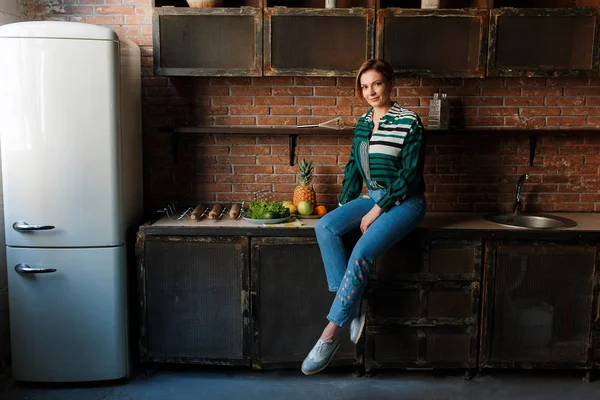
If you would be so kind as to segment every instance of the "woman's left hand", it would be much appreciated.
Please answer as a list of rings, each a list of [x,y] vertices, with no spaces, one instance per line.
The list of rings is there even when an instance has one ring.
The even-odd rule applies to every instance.
[[[382,213],[383,212],[381,208],[376,204],[361,220],[360,229],[363,235],[365,233],[368,228]]]

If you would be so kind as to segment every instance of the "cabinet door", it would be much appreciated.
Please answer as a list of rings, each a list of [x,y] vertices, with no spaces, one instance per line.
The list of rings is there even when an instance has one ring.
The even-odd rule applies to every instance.
[[[377,57],[385,59],[392,64],[396,73],[401,76],[481,77],[485,76],[485,58],[487,43],[488,11],[475,9],[449,10],[431,10],[393,9],[380,9],[378,12],[376,41]]]
[[[365,359],[365,369],[368,371],[375,368],[465,368],[475,368],[477,360],[477,326],[451,326],[434,328],[423,326],[410,327],[402,326],[373,327],[369,326],[366,332]]]
[[[264,35],[264,75],[329,76],[353,76],[363,61],[373,57],[373,36],[374,10],[365,8],[339,9],[305,9],[265,8],[264,13],[265,22]]]
[[[259,8],[244,7],[240,8],[203,8],[198,9],[182,8],[155,8],[153,19],[153,45],[154,67],[156,75],[230,76],[260,76],[262,72],[262,14]]]
[[[592,364],[592,327],[597,311],[597,296],[598,282],[596,270],[598,255],[598,246],[579,244],[558,244],[543,242],[499,242],[486,243],[486,270],[482,338],[481,367],[568,368],[590,368]]]
[[[249,309],[248,286],[249,279],[248,238],[244,237],[149,236],[138,240],[138,270],[139,274],[141,331],[140,346],[143,361],[182,362],[249,365]]]
[[[597,75],[599,46],[598,31],[598,9],[590,8],[555,9],[523,9],[507,8],[491,10],[488,58],[488,76],[517,76],[538,77],[551,76],[574,76]]]
[[[482,256],[482,247],[481,240],[433,239],[423,237],[414,232],[395,245],[377,260],[372,280],[379,286],[384,286],[397,281],[472,281],[480,279]]]
[[[299,367],[320,336],[328,322],[326,318],[335,294],[328,291],[324,269],[319,248],[316,239],[294,237],[268,238],[252,238],[252,311],[254,336],[253,363],[256,368],[291,367]],[[356,347],[349,339],[345,329],[341,344],[330,365],[352,365],[361,363]]]

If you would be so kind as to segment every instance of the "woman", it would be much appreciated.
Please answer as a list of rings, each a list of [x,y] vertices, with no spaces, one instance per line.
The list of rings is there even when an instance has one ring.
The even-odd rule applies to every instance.
[[[350,322],[350,335],[353,342],[358,344],[364,325],[366,308],[361,299],[370,273],[377,258],[419,225],[425,214],[425,206],[423,170],[425,155],[425,146],[422,123],[417,115],[391,100],[391,94],[394,84],[393,68],[384,60],[368,60],[359,67],[356,79],[357,96],[369,104],[371,109],[359,119],[355,129],[350,157],[345,169],[339,207],[326,215],[317,223],[315,229],[324,264],[329,290],[337,293],[327,318],[329,322],[319,339],[302,364],[302,372],[307,375],[315,374],[326,367],[339,346],[339,331]],[[348,258],[342,240],[343,234],[359,227],[362,234]],[[369,193],[360,197],[364,180]]]

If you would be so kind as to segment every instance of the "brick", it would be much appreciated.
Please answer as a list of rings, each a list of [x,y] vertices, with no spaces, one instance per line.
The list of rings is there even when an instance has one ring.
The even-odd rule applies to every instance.
[[[356,82],[355,78],[343,77],[339,77],[341,78],[337,78],[337,86],[340,87],[349,87],[354,88],[356,84]]]
[[[260,144],[272,144],[287,145],[289,140],[287,136],[258,136],[257,139],[257,143]],[[268,132],[268,130],[265,131]]]
[[[343,96],[351,97],[355,95],[353,88],[326,87],[315,87],[314,92],[315,96],[332,96],[336,97],[338,96],[345,97]]]
[[[217,116],[219,117],[215,117],[215,124],[220,125],[254,125],[255,123],[255,117],[246,117],[248,116],[241,117],[235,116],[237,117],[228,116],[230,117],[223,117]]]
[[[481,96],[517,96],[521,95],[521,88],[517,88],[511,87],[512,88],[504,87],[482,87],[481,90]]]
[[[348,151],[346,146],[313,146],[312,149],[312,154],[317,155],[331,155],[344,154]]]
[[[196,173],[202,173],[209,174],[207,173],[222,174],[228,174],[232,173],[232,166],[230,165],[218,165],[214,164],[216,165],[201,165],[197,167],[199,167],[196,171]]]
[[[310,115],[311,113],[311,108],[307,107],[271,107],[271,114],[276,115]]]
[[[147,87],[153,86],[156,87],[166,87],[167,85],[167,79],[163,77],[145,77],[141,79],[142,85],[142,86]]]
[[[308,97],[296,97],[296,105],[299,106],[332,106],[336,105],[336,98],[332,97],[317,97],[312,96]]]
[[[564,90],[564,95],[567,96],[600,96],[600,89],[597,87],[565,87]]]
[[[132,15],[136,14],[133,6],[115,6],[108,5],[102,6],[95,7],[95,14],[103,14],[110,15],[108,14],[121,15]],[[86,13],[80,13],[83,14],[88,14]]]
[[[495,107],[479,107],[477,110],[477,114],[480,116],[507,116],[518,115],[520,109],[516,108],[511,108],[505,107],[501,108]]]
[[[254,104],[257,105],[293,105],[294,101],[294,97],[255,97],[254,100]]]
[[[295,77],[295,82],[296,86],[312,86],[310,87],[319,86],[326,86],[328,87],[336,85],[336,79],[332,77]]]
[[[252,84],[251,78],[243,77],[218,77],[212,78],[212,77],[208,79],[211,86],[248,86]]]
[[[583,127],[586,126],[586,121],[585,117],[547,117],[547,126],[579,126]]]
[[[251,79],[254,86],[289,86],[293,85],[293,77],[256,77]]]
[[[581,196],[580,201],[583,203],[587,203],[592,202],[599,203],[600,201],[600,194],[596,193],[595,194],[589,193],[585,193],[587,194],[581,194]]]
[[[545,102],[546,106],[581,106],[585,104],[585,97],[546,97]]]
[[[600,117],[588,117],[588,127],[600,127]]]
[[[252,104],[252,97],[212,97],[212,104],[215,106],[248,106]]]
[[[200,182],[194,185],[194,186],[196,190],[208,192],[232,192],[232,186],[236,186],[231,184],[225,183],[204,183]]]
[[[278,165],[276,164],[282,165],[289,164],[289,159],[290,159],[289,155],[271,155],[267,156],[262,156],[258,157],[258,163],[262,165]],[[278,176],[279,175],[269,175],[269,176],[274,178]],[[265,180],[262,181],[265,182]]]
[[[270,154],[271,150],[270,146],[243,145],[235,145],[231,147],[231,155],[251,155]]]
[[[297,118],[294,116],[277,117],[273,116],[258,116],[257,121],[258,125],[296,125]]]
[[[556,203],[554,211],[573,212],[594,212],[594,203]]]
[[[421,86],[425,87],[430,86],[438,87],[451,86],[462,86],[463,82],[462,78],[421,78]]]
[[[215,178],[216,182],[223,183],[251,183],[255,182],[255,176],[253,175],[246,175],[228,174],[224,174],[222,175],[215,175]]]
[[[322,115],[332,116],[345,115],[352,115],[352,107],[340,107],[342,106],[334,107],[321,107],[315,106],[317,107],[312,107],[312,111],[313,115],[317,116]]]
[[[466,97],[462,99],[463,105],[467,107],[472,106],[503,106],[503,99],[498,97]],[[430,99],[427,99],[427,106]],[[421,104],[424,105],[426,104]]]
[[[600,97],[587,97],[586,99],[586,103],[584,103],[588,106],[600,106]],[[571,104],[574,105],[582,105],[580,104]],[[598,90],[600,91],[600,87]]]
[[[394,97],[432,97],[433,93],[437,92],[437,88],[425,87],[400,87],[396,88],[396,92]]]
[[[415,97],[405,97],[401,98],[396,98],[395,101],[396,101],[403,107],[412,107],[416,106],[423,105],[420,99]]]
[[[86,16],[85,18],[85,22],[89,24],[102,25],[109,25],[116,24],[114,16]]]
[[[504,106],[525,106],[529,107],[536,106],[544,106],[544,98],[540,97],[504,97]]]
[[[299,171],[297,171],[297,167],[296,165],[292,166],[286,165],[276,165],[275,167],[274,165],[274,170],[275,174],[295,174]]]
[[[124,22],[125,24],[130,25],[138,25],[151,24],[152,20],[151,15],[145,15],[141,16],[135,15],[125,15]],[[115,23],[120,23],[117,21],[115,21]]]
[[[245,183],[235,184],[234,182],[233,187],[233,191],[238,192],[252,192],[263,191],[263,190],[267,191],[271,191],[272,189],[272,184],[268,183],[263,183],[243,184]]]
[[[220,202],[239,202],[244,201],[249,202],[255,200],[255,195],[252,193],[248,193],[235,192],[231,193],[222,193],[216,194],[215,199]]]
[[[235,165],[234,168],[235,174],[270,174],[274,171],[272,166],[263,165],[245,166]]]
[[[335,136],[320,136],[300,135],[297,140],[297,145],[338,145],[338,138]]]
[[[225,135],[219,134],[215,136],[215,142],[218,144],[224,144],[247,145],[256,145],[256,136],[240,135],[233,134],[231,135]]]
[[[591,156],[587,155],[589,156],[585,156],[585,164],[588,165],[600,165],[600,156]]]
[[[535,116],[558,116],[562,113],[560,108],[546,107],[524,107],[520,109],[520,115],[524,117]]]
[[[338,98],[337,99],[337,105],[342,106],[363,106],[367,103],[365,101],[361,100],[356,97],[340,97]]]
[[[285,193],[289,193],[288,196],[292,196],[294,188],[298,185],[296,184],[291,184],[277,183],[273,185],[273,190],[276,192]]]
[[[485,126],[489,127],[494,126],[500,127],[504,125],[504,119],[501,117],[474,117],[466,116],[465,119],[465,125],[470,127]]]
[[[493,87],[491,86],[499,87],[504,86],[505,82],[505,78],[463,78],[463,86],[488,87]]]
[[[562,107],[562,115],[567,116],[585,116],[589,115],[600,116],[600,107]]]
[[[272,90],[273,96],[309,96],[313,95],[313,89],[306,87],[274,87]]]
[[[588,78],[571,78],[564,77],[560,78],[546,78],[546,86],[564,86],[562,87],[571,86],[588,86],[589,83]]]
[[[265,106],[245,106],[243,107],[230,107],[229,110],[231,115],[269,115],[269,107]]]
[[[545,86],[546,82],[545,78],[529,78],[518,77],[514,78],[505,78],[505,86],[517,86],[521,87],[534,86]]]
[[[230,88],[232,96],[269,96],[271,93],[271,87],[247,87],[241,86],[239,87],[233,86]]]
[[[256,175],[257,181],[257,182],[266,183],[295,183],[295,179],[296,179],[295,175]]]

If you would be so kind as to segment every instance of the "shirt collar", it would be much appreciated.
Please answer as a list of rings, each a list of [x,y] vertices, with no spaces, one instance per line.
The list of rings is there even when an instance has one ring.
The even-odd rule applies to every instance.
[[[392,106],[390,110],[384,115],[384,117],[388,115],[393,111],[397,114],[402,110],[402,107],[397,102],[393,101],[392,102]],[[372,106],[367,113],[365,115],[365,121],[369,122],[372,121],[372,117],[374,112],[374,110]]]

